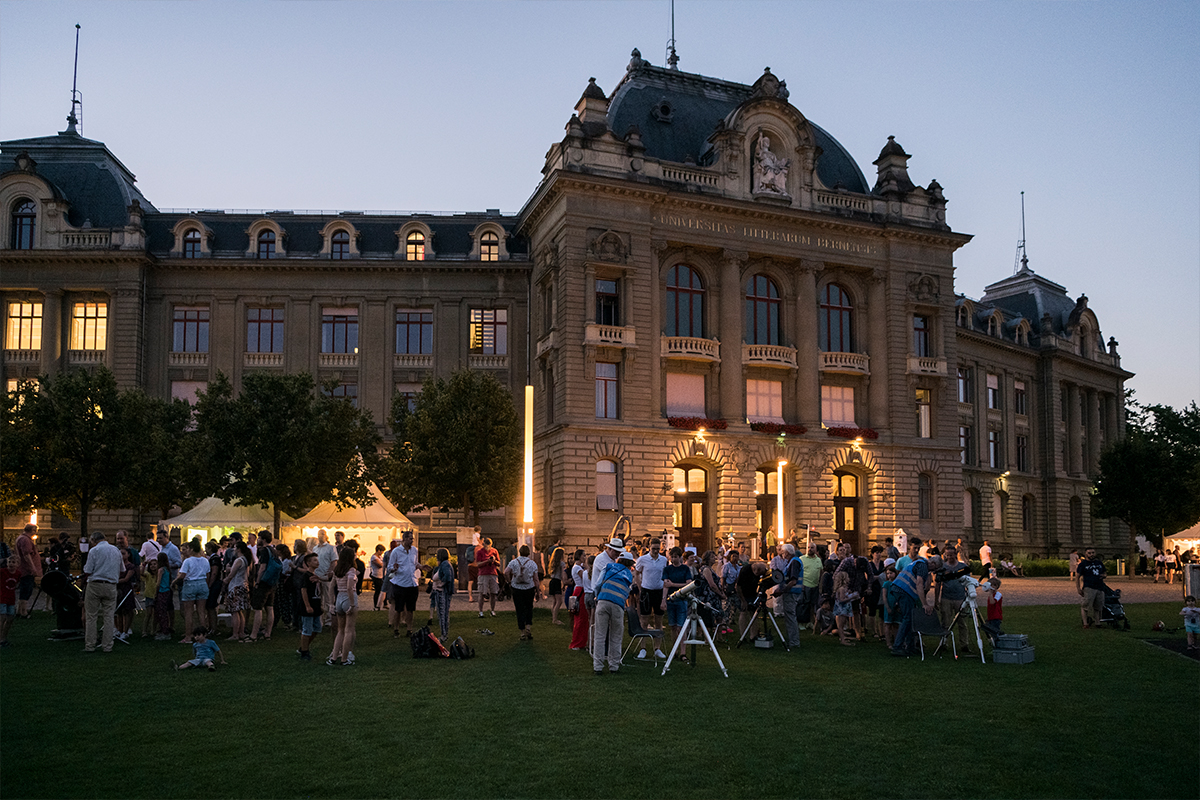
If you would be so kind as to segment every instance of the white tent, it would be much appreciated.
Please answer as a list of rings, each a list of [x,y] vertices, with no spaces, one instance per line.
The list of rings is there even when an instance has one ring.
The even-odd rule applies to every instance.
[[[201,538],[202,543],[211,538],[218,538],[229,529],[247,532],[263,529],[272,530],[274,522],[274,507],[263,508],[257,505],[244,506],[230,505],[215,497],[208,497],[188,511],[160,522],[159,527],[181,527],[183,541],[188,541],[198,534]],[[281,514],[281,526],[292,523],[292,518],[286,514]]]
[[[386,498],[375,484],[370,483],[368,489],[373,502],[364,506],[352,504],[339,509],[333,501],[323,502],[307,514],[291,523],[291,535],[315,536],[317,529],[324,528],[331,536],[336,531],[343,531],[348,539],[357,539],[361,549],[368,554],[373,553],[377,544],[382,544],[386,549],[392,538],[398,538],[404,530],[413,530],[415,535],[418,528]]]
[[[1200,522],[1189,528],[1169,536],[1164,537],[1164,548],[1168,547],[1172,549],[1178,547],[1181,553],[1185,553],[1190,549],[1195,549],[1200,553]]]

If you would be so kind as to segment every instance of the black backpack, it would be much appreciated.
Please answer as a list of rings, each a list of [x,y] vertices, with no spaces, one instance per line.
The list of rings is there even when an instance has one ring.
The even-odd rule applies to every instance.
[[[465,660],[475,657],[475,649],[467,644],[461,636],[456,638],[449,648],[451,658],[457,660]]]
[[[414,658],[438,658],[443,657],[440,647],[427,625],[410,634],[410,643]]]

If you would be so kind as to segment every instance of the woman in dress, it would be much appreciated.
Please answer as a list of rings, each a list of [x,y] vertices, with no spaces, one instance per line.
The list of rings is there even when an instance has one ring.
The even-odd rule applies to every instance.
[[[381,593],[384,588],[384,557],[385,548],[383,544],[377,544],[374,554],[371,556],[369,569],[374,594],[373,601],[373,609],[377,611],[386,610],[380,604]],[[384,598],[386,604],[386,594]]]
[[[555,547],[550,556],[549,569],[550,579],[548,593],[552,602],[552,623],[558,625],[566,624],[558,619],[558,614],[563,605],[563,586],[566,576],[566,564],[565,551],[560,547]]]
[[[853,613],[853,600],[857,598],[855,593],[850,590],[850,572],[843,570],[838,570],[833,576],[833,590],[834,594],[833,613],[835,617],[840,643],[845,646],[853,646],[857,642],[848,634],[850,629],[850,620]]]
[[[697,598],[712,607],[715,611],[700,605],[699,612],[706,626],[714,633],[718,633],[716,625],[722,614],[722,606],[725,596],[718,578],[714,573],[714,566],[717,560],[716,552],[710,550],[705,552],[701,560],[697,576],[699,580],[698,587],[696,591]]]
[[[245,624],[246,612],[249,608],[249,594],[247,584],[247,567],[253,560],[251,552],[245,543],[235,539],[236,555],[225,574],[226,593],[225,598],[225,609],[231,614],[232,633],[230,639],[246,642],[252,641],[245,634]]]
[[[292,574],[294,567],[291,551],[286,544],[281,543],[275,546],[276,553],[281,562],[281,570],[275,594],[276,617],[286,627],[295,628],[294,593],[292,589]]]
[[[332,651],[325,664],[333,667],[340,660],[341,665],[346,666],[354,664],[354,656],[352,650],[355,640],[358,597],[356,589],[358,577],[355,561],[357,546],[343,546],[333,571],[337,594],[334,612],[335,636]]]
[[[574,554],[571,572],[575,587],[572,591],[571,612],[573,616],[572,636],[569,646],[571,650],[587,650],[590,621],[588,610],[584,601],[584,594],[590,592],[590,572],[585,562],[585,550],[577,549]]]

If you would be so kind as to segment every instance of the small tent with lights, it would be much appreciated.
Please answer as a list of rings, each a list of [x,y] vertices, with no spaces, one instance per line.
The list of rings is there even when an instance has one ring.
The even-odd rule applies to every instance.
[[[252,532],[264,529],[272,531],[274,523],[274,506],[264,508],[256,504],[244,506],[228,504],[216,497],[210,497],[201,501],[193,508],[179,515],[160,521],[159,527],[179,527],[181,531],[181,542],[190,540],[196,536],[200,537],[202,545],[210,539],[218,539],[232,531]],[[281,525],[292,525],[292,518],[286,514],[281,514]]]
[[[399,538],[404,530],[413,530],[416,537],[417,527],[386,498],[375,484],[371,483],[367,488],[373,501],[364,506],[351,504],[339,509],[334,501],[327,501],[320,504],[307,514],[291,523],[291,535],[298,535],[306,538],[316,536],[317,529],[324,528],[329,534],[332,541],[334,531],[342,531],[348,539],[357,539],[361,550],[368,554],[373,553],[377,544],[382,544],[386,549],[393,538]]]

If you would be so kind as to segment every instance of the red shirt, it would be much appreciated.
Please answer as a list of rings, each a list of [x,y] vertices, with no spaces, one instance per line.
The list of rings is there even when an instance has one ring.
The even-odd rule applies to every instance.
[[[6,567],[0,567],[0,605],[16,605],[16,592],[22,572],[19,569],[15,570],[11,570]]]
[[[1002,620],[1002,594],[996,593],[989,597],[987,607],[987,621]]]
[[[38,577],[42,576],[41,559],[33,540],[27,533],[21,533],[15,542],[21,568],[28,574],[32,574]]]
[[[499,553],[495,548],[485,547],[479,547],[476,552],[475,559],[479,575],[498,575],[497,565],[499,558]],[[491,559],[495,559],[495,561],[488,561]]]

